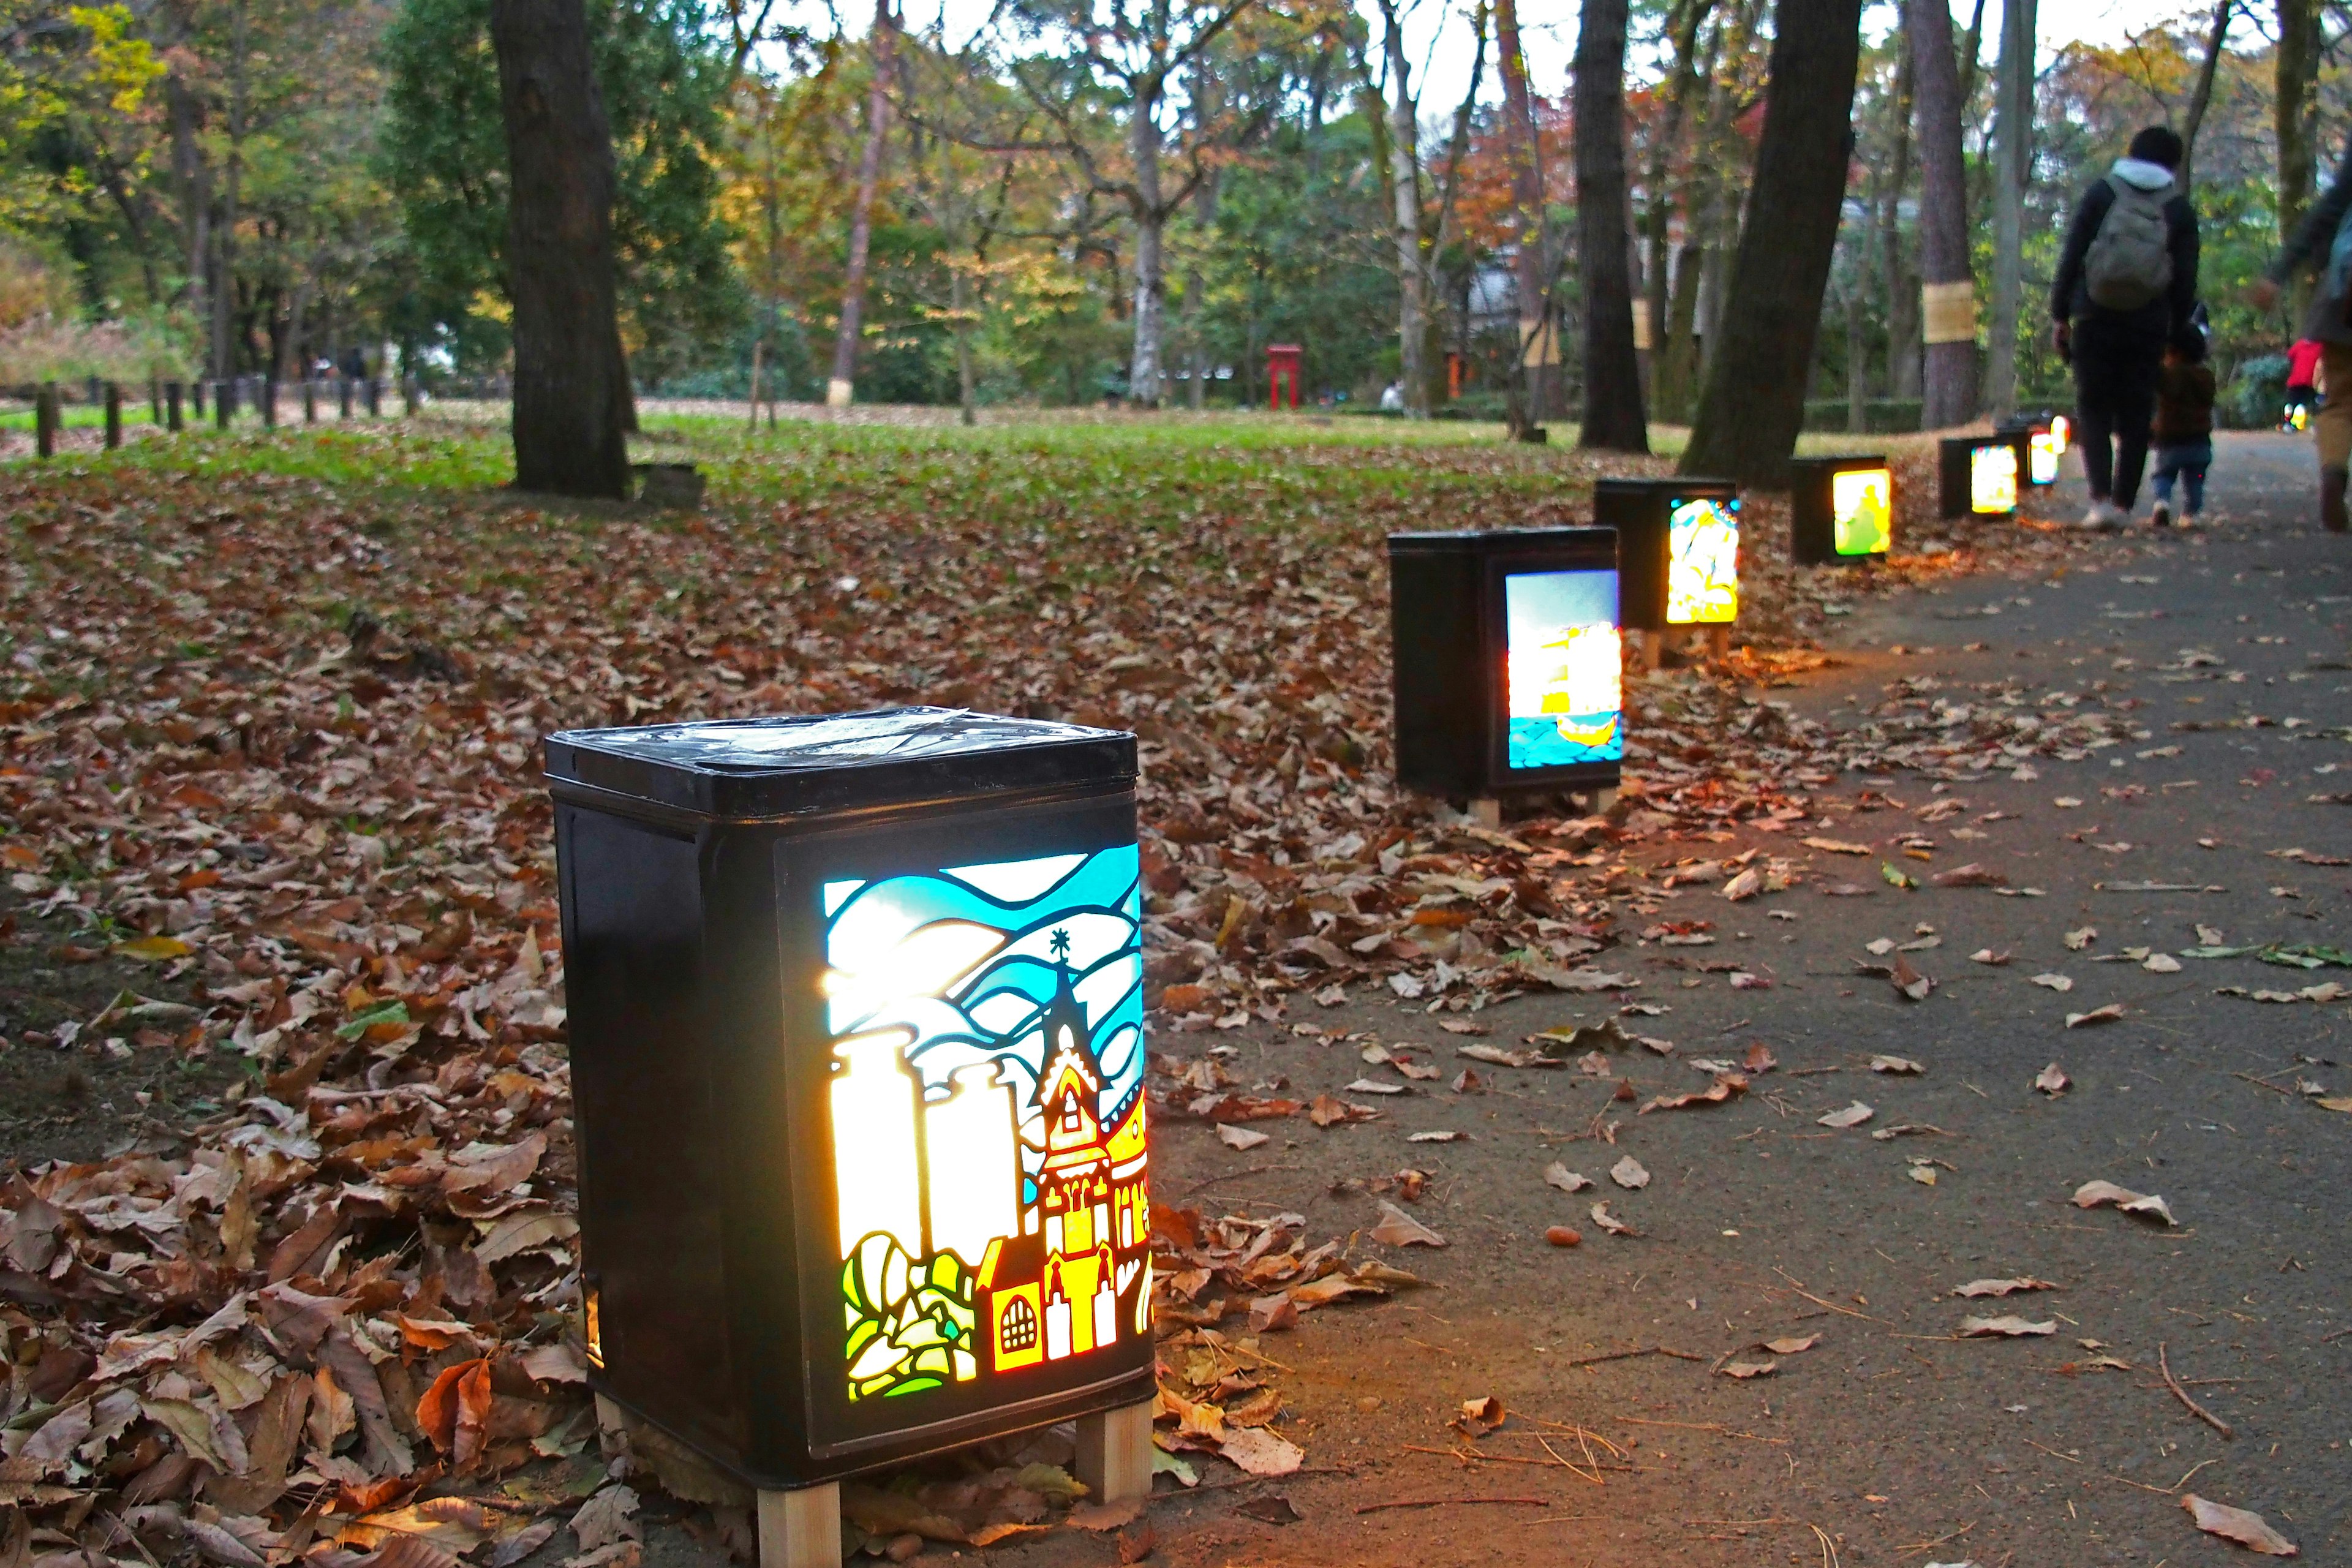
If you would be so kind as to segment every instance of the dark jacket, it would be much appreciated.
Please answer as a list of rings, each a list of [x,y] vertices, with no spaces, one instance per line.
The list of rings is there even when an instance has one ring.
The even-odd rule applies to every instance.
[[[2081,323],[2092,318],[2102,338],[2127,336],[2167,342],[2186,326],[2198,298],[2200,237],[2195,212],[2185,195],[2176,194],[2164,205],[2173,268],[2168,297],[2130,312],[2109,310],[2092,302],[2084,272],[2088,250],[2116,199],[2114,185],[2105,176],[2088,189],[2076,205],[2053,281],[2050,302],[2053,321]]]
[[[2167,363],[2160,372],[2152,437],[2157,447],[2184,446],[2210,440],[2216,385],[2213,371],[2205,363]]]
[[[2347,319],[2347,300],[2340,294],[2330,295],[2326,289],[2325,269],[2336,231],[2347,210],[2352,210],[2352,142],[2348,143],[2326,192],[2305,216],[2296,231],[2266,270],[2266,276],[2282,286],[2298,271],[2308,268],[2320,273],[2321,287],[2314,290],[2301,336],[2337,346],[2352,345],[2352,319]]]

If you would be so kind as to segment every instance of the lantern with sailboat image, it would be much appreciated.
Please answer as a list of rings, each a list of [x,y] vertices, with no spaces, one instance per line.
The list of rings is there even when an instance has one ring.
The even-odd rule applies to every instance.
[[[583,1304],[593,1315],[592,1382],[599,1394],[761,1492],[763,1542],[772,1510],[815,1529],[829,1519],[830,1482],[908,1458],[1078,1417],[1081,1468],[1110,1497],[1147,1491],[1153,1360],[1134,737],[1065,724],[918,707],[866,713],[564,732],[548,741],[564,922],[581,1189]]]
[[[1622,652],[1618,623],[1616,535],[1604,528],[1551,529],[1390,535],[1394,693],[1399,783],[1409,788],[1463,801],[1545,791],[1615,788],[1623,759]]]

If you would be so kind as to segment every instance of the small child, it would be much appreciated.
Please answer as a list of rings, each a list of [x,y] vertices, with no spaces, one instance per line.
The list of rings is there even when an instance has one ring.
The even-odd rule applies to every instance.
[[[2315,384],[2323,349],[2315,340],[2301,339],[2293,343],[2289,349],[2283,420],[2283,427],[2300,433],[2307,428],[2313,409],[2320,398]]]
[[[2204,333],[2192,327],[2168,345],[2158,380],[2157,406],[2151,433],[2157,457],[2151,484],[2154,500],[2150,522],[2161,528],[2173,523],[2172,493],[2176,478],[2181,481],[2185,499],[2179,521],[2183,526],[2193,526],[2202,511],[2204,486],[2211,458],[2212,411],[2216,392],[2214,374],[2206,363]]]

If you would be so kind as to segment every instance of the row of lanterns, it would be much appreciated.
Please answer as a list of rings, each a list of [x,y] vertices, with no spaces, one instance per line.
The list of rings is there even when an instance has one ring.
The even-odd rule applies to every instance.
[[[1059,722],[923,708],[562,732],[548,739],[569,1002],[587,1357],[600,1401],[691,1447],[759,1492],[762,1568],[839,1563],[838,1481],[914,1457],[1076,1418],[1079,1475],[1107,1501],[1149,1491],[1154,1370],[1136,738]],[[1738,615],[1740,499],[1731,483],[1681,479],[1601,480],[1591,527],[1391,536],[1399,782],[1452,798],[1615,786],[1624,755],[1623,634],[1728,626]],[[1891,545],[1893,476],[1883,456],[1801,459],[1791,518],[1795,558],[1813,564],[1879,558]],[[1968,450],[1997,449],[2032,462],[2027,440],[2002,437]]]

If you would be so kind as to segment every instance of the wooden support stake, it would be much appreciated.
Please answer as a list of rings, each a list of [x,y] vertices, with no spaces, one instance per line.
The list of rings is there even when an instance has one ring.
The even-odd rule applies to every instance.
[[[1709,656],[1718,660],[1727,658],[1731,650],[1731,639],[1732,628],[1729,624],[1717,624],[1706,627],[1706,644]]]
[[[797,1490],[761,1490],[757,1495],[759,1568],[839,1568],[842,1562],[839,1485],[826,1484]]]
[[[1108,1504],[1150,1497],[1153,1470],[1152,1420],[1153,1404],[1148,1401],[1079,1418],[1076,1423],[1076,1477],[1089,1488],[1095,1502]]]
[[[1503,822],[1502,806],[1499,799],[1493,797],[1476,797],[1468,802],[1467,814],[1471,820],[1479,826],[1491,830],[1499,830]]]
[[[1619,795],[1618,787],[1596,787],[1586,792],[1589,803],[1589,816],[1607,816],[1614,809]]]

